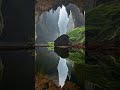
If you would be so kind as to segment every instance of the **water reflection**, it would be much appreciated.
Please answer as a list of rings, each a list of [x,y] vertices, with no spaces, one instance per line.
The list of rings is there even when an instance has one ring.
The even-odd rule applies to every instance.
[[[120,51],[112,51],[104,50],[99,51],[95,50],[86,50],[86,55],[85,59],[80,57],[79,56],[81,55],[85,56],[82,54],[76,54],[75,55],[76,51],[71,51],[71,49],[69,49],[69,56],[63,58],[57,55],[54,51],[50,51],[46,48],[36,48],[36,59],[35,63],[36,77],[38,77],[37,75],[40,75],[39,79],[40,84],[36,87],[40,87],[40,88],[35,90],[43,90],[43,88],[52,88],[52,90],[56,90],[59,88],[61,88],[69,90],[106,90],[119,90],[120,88]],[[11,88],[10,89],[18,90],[22,89],[31,90],[31,89],[34,85],[33,79],[34,77],[34,56],[29,52],[31,51],[11,51],[7,52],[0,52],[0,74],[2,77],[1,79],[0,90]],[[84,59],[85,63],[80,62]],[[78,59],[80,60],[76,62],[74,61]],[[53,89],[54,86],[57,89]],[[21,89],[16,89],[19,87]],[[57,50],[61,52],[63,51]],[[61,55],[62,57],[62,54],[58,54]],[[77,56],[78,58],[74,56]]]
[[[92,89],[95,88],[93,89],[97,90],[99,86],[99,89],[116,90],[120,89],[120,77],[119,79],[120,75],[120,51],[115,50],[117,51],[112,50],[114,51],[106,50],[86,50],[86,64],[84,68],[85,68],[85,71],[87,75],[86,78],[86,87],[88,90],[92,90],[88,88],[92,87]]]
[[[64,59],[60,57],[59,63],[57,69],[58,67],[59,79],[59,86],[63,87],[67,78],[68,74],[68,67],[66,63],[66,59]]]
[[[0,51],[0,90],[25,90],[23,89],[29,90],[33,90],[34,84],[34,66],[35,68],[34,61],[34,55],[33,57],[32,52],[34,52],[34,50],[28,51],[23,51],[25,50],[19,51],[14,51],[10,50],[12,51]]]
[[[36,73],[39,73],[39,75],[42,74],[43,76],[47,76],[48,80],[52,80],[57,86],[58,88],[62,87],[60,88],[65,88],[66,86],[66,84],[69,80],[71,84],[72,82],[72,86],[76,81],[74,80],[78,79],[73,75],[71,74],[73,74],[73,70],[74,62],[72,61],[67,60],[67,59],[69,56],[69,48],[64,49],[60,48],[55,48],[55,53],[54,51],[50,51],[46,48],[37,48],[36,51],[37,54],[36,59]],[[73,81],[70,80],[73,79]],[[62,52],[65,51],[64,53]]]
[[[72,84],[68,86],[71,86],[74,84],[75,84],[77,88],[71,89],[74,90],[79,90],[81,87],[81,90],[105,90],[103,89],[112,90],[117,90],[117,88],[120,88],[119,84],[120,82],[120,55],[119,57],[120,53],[119,51],[105,51],[89,50],[91,51],[86,50],[86,58],[82,51],[80,50],[77,51],[75,50],[68,49],[68,51],[63,53],[62,50],[66,50],[64,49],[56,49],[55,47],[55,52],[53,51],[48,51],[46,48],[38,50],[39,54],[40,53],[37,57],[40,55],[39,59],[38,57],[36,62],[37,68],[39,65],[39,72],[45,73],[42,75],[47,75],[50,81],[51,80],[57,85],[58,89],[60,85],[61,88],[67,88],[66,85],[69,82],[73,83]],[[85,61],[85,63],[82,62]],[[45,87],[48,88],[50,87]],[[42,55],[42,59],[41,57]],[[77,87],[78,85],[79,87]],[[71,88],[73,87],[69,87]],[[38,63],[39,61],[39,64]]]

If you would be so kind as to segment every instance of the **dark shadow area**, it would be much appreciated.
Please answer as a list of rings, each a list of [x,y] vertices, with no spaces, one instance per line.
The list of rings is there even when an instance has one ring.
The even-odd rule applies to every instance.
[[[54,43],[55,46],[69,46],[70,44],[69,36],[64,34],[62,35],[55,40]]]
[[[34,90],[35,86],[35,76],[34,78],[35,67],[34,60],[35,60],[34,56],[30,55],[32,54],[28,52],[33,50],[30,50],[31,49],[31,45],[27,47],[27,44],[30,43],[33,45],[35,40],[34,37],[35,37],[34,30],[35,27],[34,22],[34,15],[35,1],[33,0],[2,0],[2,4],[1,11],[3,18],[3,22],[4,26],[2,31],[0,34],[0,55],[2,62],[3,66],[3,73],[2,77],[0,81],[0,90]],[[30,51],[25,51],[25,47],[28,50]],[[12,45],[14,46],[11,46]],[[33,51],[34,53],[34,50]]]
[[[34,74],[35,70],[33,69],[35,69],[34,60],[34,56],[30,55],[32,54],[25,51],[10,51],[8,52],[0,52],[0,54],[3,66],[3,72],[0,82],[0,90],[9,90],[7,89],[14,90],[34,90],[34,85],[35,87],[34,80],[35,82]]]
[[[13,43],[15,44],[17,43],[25,45],[26,44],[29,42],[34,43],[34,35],[35,37],[34,32],[35,32],[34,29],[35,28],[34,23],[34,12],[35,4],[35,0],[2,0],[2,7],[1,9],[3,17],[4,25],[1,36],[0,37],[1,37],[0,42],[0,44],[9,44]]]
[[[59,56],[62,58],[66,58],[69,57],[69,49],[71,48],[64,48],[54,47],[54,52]]]
[[[92,86],[92,87],[96,87],[96,89],[94,90],[98,90],[97,89],[96,85],[97,86],[102,89],[106,89],[105,88],[109,90],[116,90],[120,89],[120,58],[119,54],[120,56],[120,51],[110,51],[106,50],[102,51],[96,50],[87,50],[86,53],[86,58],[85,56],[86,62],[86,67],[84,69],[86,73],[86,81],[90,83],[89,84],[90,86],[88,88]]]

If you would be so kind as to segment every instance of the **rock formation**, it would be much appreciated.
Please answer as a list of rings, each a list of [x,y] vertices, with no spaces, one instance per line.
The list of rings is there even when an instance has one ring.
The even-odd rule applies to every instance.
[[[50,10],[48,13],[47,11],[43,13],[39,16],[39,19],[37,23],[36,24],[36,32],[37,38],[36,39],[36,43],[47,43],[53,41],[58,37],[60,33],[58,25],[59,15],[60,8],[59,7],[56,11]]]
[[[64,34],[59,37],[54,41],[56,47],[57,46],[69,46],[70,45],[69,36]]]
[[[66,9],[69,15],[70,12],[70,10],[74,21],[75,29],[76,27],[80,27],[84,25],[85,25],[85,18],[80,8],[78,7],[74,4],[68,4],[70,5],[66,6]]]
[[[36,9],[35,7],[36,11],[35,9],[37,15],[38,11],[39,13],[40,14],[45,11],[47,11],[53,8],[54,10],[58,8],[56,7],[62,6],[62,5],[66,6],[71,3],[75,4],[80,8],[84,10],[85,6],[84,4],[84,0],[36,0]]]

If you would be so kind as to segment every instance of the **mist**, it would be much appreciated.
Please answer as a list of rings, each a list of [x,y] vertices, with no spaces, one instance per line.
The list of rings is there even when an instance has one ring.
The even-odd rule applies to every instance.
[[[67,25],[69,21],[69,19],[65,6],[61,6],[63,7],[60,9],[59,19],[58,24],[60,32],[60,35],[65,34],[67,31]]]

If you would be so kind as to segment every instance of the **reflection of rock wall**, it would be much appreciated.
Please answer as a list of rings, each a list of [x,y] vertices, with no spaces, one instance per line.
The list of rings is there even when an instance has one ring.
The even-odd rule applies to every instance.
[[[2,80],[0,82],[0,90],[10,90],[8,89],[13,90],[33,90],[34,84],[34,73],[35,69],[34,58],[35,57],[31,56],[31,54],[26,51],[27,52],[23,51],[19,51],[17,52],[11,51],[9,52],[0,52],[0,59],[2,59],[2,63],[4,66]]]
[[[37,56],[36,59],[35,64],[36,62],[36,74],[39,73],[43,73],[41,74],[47,75],[50,80],[54,81],[54,83],[58,85],[58,81],[59,83],[58,79],[59,80],[57,67],[59,62],[59,56],[57,56],[57,54],[53,51],[48,51],[47,48],[38,48],[40,49],[36,49]]]
[[[3,75],[3,71],[4,65],[3,65],[1,57],[0,58],[0,81],[2,79]]]
[[[54,43],[55,46],[69,46],[70,44],[69,36],[65,34],[62,35],[55,40]]]

